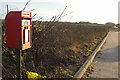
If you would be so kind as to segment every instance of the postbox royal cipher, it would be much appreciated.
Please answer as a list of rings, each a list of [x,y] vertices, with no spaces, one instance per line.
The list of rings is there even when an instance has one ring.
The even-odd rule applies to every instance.
[[[32,44],[32,40],[30,39],[32,39],[31,28],[31,12],[27,11],[13,11],[9,12],[6,16],[5,20],[6,34],[6,46],[13,48],[21,49],[24,50],[30,48]]]

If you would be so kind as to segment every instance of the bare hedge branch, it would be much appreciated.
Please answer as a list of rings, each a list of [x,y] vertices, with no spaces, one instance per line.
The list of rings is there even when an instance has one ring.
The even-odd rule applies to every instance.
[[[31,0],[29,0],[25,5],[23,9],[23,11],[24,11],[28,4]]]

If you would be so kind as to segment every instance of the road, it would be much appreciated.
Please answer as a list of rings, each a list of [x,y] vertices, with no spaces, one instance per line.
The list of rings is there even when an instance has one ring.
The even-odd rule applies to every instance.
[[[90,75],[89,73],[89,77],[94,78],[118,78],[118,61],[120,57],[118,59],[119,54],[118,56],[118,47],[120,47],[120,45],[118,43],[118,35],[120,39],[120,31],[119,33],[117,32],[111,32],[107,40],[106,41],[106,42],[103,46],[99,53],[98,52],[95,58],[93,64],[92,62],[93,67],[93,71]]]

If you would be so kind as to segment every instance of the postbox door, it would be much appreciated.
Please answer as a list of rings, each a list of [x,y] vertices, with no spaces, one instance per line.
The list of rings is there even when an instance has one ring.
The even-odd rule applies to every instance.
[[[30,27],[30,20],[22,20],[22,36],[23,34],[22,38],[23,42],[22,40],[22,48],[23,50],[28,48],[31,47],[31,43],[30,45],[31,41],[30,38],[31,34],[30,36],[31,31],[30,33],[31,29],[30,31],[31,27],[30,29],[31,25]]]

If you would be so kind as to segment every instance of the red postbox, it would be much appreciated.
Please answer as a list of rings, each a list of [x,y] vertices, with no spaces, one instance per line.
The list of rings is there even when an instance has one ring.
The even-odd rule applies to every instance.
[[[6,16],[5,20],[6,34],[6,46],[10,47],[24,50],[30,48],[32,44],[32,40],[31,36],[32,38],[31,34],[32,36],[31,31],[31,12],[27,11],[13,11],[9,12]]]

